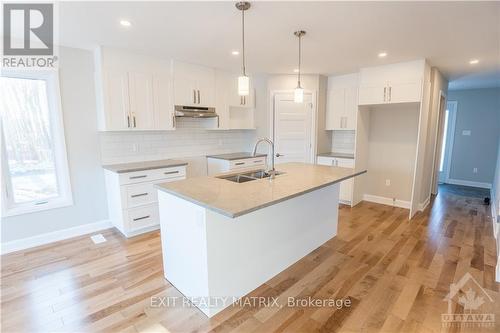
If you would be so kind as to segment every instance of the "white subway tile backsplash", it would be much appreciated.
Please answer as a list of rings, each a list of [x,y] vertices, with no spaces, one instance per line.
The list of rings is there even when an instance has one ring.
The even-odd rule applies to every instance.
[[[101,164],[110,164],[170,158],[182,158],[202,156],[209,154],[216,154],[250,150],[255,140],[255,133],[251,131],[240,130],[222,131],[206,130],[203,125],[199,125],[202,121],[191,119],[183,119],[177,122],[177,129],[173,131],[133,132],[100,132]]]
[[[332,132],[332,151],[336,152],[349,153],[354,153],[355,147],[355,131],[337,130]]]

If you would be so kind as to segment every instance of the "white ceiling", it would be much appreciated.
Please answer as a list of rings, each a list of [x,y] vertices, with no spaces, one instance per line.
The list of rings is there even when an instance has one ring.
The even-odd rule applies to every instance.
[[[246,13],[247,67],[250,73],[292,73],[297,61],[297,41],[292,32],[299,29],[307,30],[307,34],[303,40],[303,66],[305,73],[338,74],[356,71],[361,67],[425,58],[452,80],[462,80],[469,85],[480,84],[486,77],[490,85],[500,83],[500,2],[303,2],[252,2],[252,8]],[[101,45],[123,48],[146,54],[157,55],[225,69],[238,70],[240,65],[240,56],[231,56],[231,50],[239,50],[241,46],[241,17],[233,2],[62,2],[60,6],[60,44],[68,46],[90,48]],[[127,19],[133,23],[128,29],[120,26],[119,19]],[[381,51],[388,51],[386,59],[378,59],[377,54]],[[471,58],[480,59],[479,64],[472,66],[468,63]]]

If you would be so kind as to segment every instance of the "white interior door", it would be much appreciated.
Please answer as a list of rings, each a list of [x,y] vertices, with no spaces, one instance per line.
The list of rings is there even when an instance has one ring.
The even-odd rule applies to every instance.
[[[311,93],[304,93],[304,103],[294,103],[293,93],[279,93],[274,96],[274,110],[275,124],[273,141],[275,142],[276,163],[295,162],[314,163],[314,158],[312,154],[312,124],[314,109]]]
[[[439,174],[438,179],[439,183],[445,183],[449,176],[451,156],[453,147],[456,114],[457,102],[455,101],[449,101],[444,114],[443,137],[442,143],[440,148],[441,150],[439,168]]]

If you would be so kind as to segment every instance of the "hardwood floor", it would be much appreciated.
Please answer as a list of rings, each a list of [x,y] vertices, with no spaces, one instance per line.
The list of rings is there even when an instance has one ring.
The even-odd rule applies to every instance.
[[[96,245],[86,236],[3,256],[1,276],[1,317],[2,332],[94,331],[157,332],[422,332],[499,332],[500,323],[493,327],[442,327],[441,314],[448,312],[448,303],[443,300],[453,282],[459,282],[467,271],[484,289],[488,296],[482,295],[481,313],[493,313],[500,322],[499,283],[495,282],[496,253],[489,211],[480,198],[467,197],[444,190],[426,211],[408,222],[406,210],[364,202],[353,209],[343,206],[340,210],[339,235],[252,292],[249,296],[275,297],[283,307],[267,306],[230,307],[209,320],[198,309],[179,306],[158,306],[159,297],[182,297],[163,277],[160,237],[157,232],[126,240],[113,230],[104,231],[107,243]],[[286,307],[288,297],[323,299],[350,298],[351,307]],[[469,313],[462,304],[453,302],[451,309],[456,314]]]

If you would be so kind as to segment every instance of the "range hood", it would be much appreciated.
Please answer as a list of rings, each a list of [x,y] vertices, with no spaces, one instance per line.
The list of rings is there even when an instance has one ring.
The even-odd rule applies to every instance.
[[[214,118],[219,117],[215,111],[214,107],[185,106],[179,105],[175,105],[175,116],[177,117],[200,118]]]

